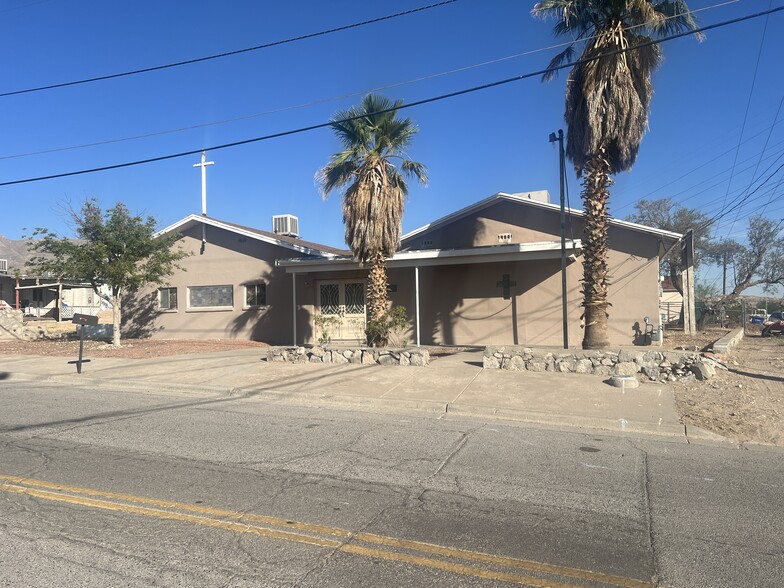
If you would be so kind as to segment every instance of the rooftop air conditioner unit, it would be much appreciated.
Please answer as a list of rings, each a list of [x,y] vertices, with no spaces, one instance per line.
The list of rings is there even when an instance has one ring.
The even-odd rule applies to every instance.
[[[298,224],[298,219],[295,215],[286,214],[284,215],[275,215],[272,217],[273,225],[273,232],[276,234],[293,237],[299,237]]]

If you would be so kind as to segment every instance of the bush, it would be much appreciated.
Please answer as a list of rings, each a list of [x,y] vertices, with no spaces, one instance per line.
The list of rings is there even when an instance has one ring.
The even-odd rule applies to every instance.
[[[368,321],[366,328],[367,341],[369,346],[382,347],[387,346],[391,340],[396,346],[406,346],[408,342],[407,339],[402,339],[402,334],[408,326],[408,320],[407,309],[403,306],[395,306],[390,309],[385,316],[379,319]]]

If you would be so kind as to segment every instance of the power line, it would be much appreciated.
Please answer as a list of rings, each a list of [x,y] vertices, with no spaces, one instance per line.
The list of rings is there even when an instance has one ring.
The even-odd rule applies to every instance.
[[[753,96],[760,63],[763,52],[765,39],[769,20],[769,14],[765,19],[756,61],[751,85],[747,102],[735,157],[736,162],[739,154],[743,136],[745,130],[749,112]],[[729,193],[734,172],[734,162],[733,168],[728,182],[727,189],[724,199],[724,203],[726,203],[726,198]],[[769,0],[769,9],[772,5],[773,0]]]
[[[428,104],[501,86],[542,75],[549,71],[560,70],[650,46],[742,22],[784,10],[784,6],[753,14],[675,34],[656,40],[646,41],[632,48],[623,48],[607,52],[601,55],[582,59],[500,80],[420,100],[378,111],[373,114],[381,114]],[[347,122],[364,117],[362,115],[307,126],[271,134],[233,142],[129,162],[75,171],[10,181],[0,183],[0,187],[80,175],[153,163],[197,154],[204,150],[215,151],[293,135],[329,127],[338,122]]]
[[[568,41],[478,63],[411,79],[392,83],[364,90],[351,92],[341,95],[298,104],[222,120],[200,123],[183,127],[106,140],[4,156],[0,156],[0,160],[12,159],[74,150],[142,139],[188,131],[211,126],[226,124],[293,110],[306,108],[326,103],[390,89],[429,80],[511,60],[571,45],[573,41]],[[670,19],[722,7],[739,2],[741,0],[728,0],[724,2],[665,18]],[[645,25],[633,25],[624,30],[631,30]],[[588,37],[583,41],[590,41],[597,36]]]
[[[317,37],[364,26],[431,9],[447,5],[459,0],[443,0],[443,1],[425,6],[363,21],[333,28],[254,46],[226,52],[155,66],[71,81],[0,93],[0,98],[5,97],[90,83],[156,71],[208,61],[282,45]]]
[[[639,201],[647,198],[669,186],[685,178],[712,163],[733,152],[736,148],[733,147],[717,155],[668,182],[638,198],[619,207],[617,211],[623,210]],[[765,128],[744,140],[743,144],[750,142],[761,135],[766,131],[770,131],[769,137],[776,125],[784,123],[784,119],[776,122],[769,127]],[[673,197],[690,189],[690,187],[670,196]],[[743,163],[750,160],[751,158],[740,161]],[[745,171],[750,168],[746,168],[740,171]],[[776,143],[779,146],[782,142]],[[763,150],[760,154],[762,157]]]

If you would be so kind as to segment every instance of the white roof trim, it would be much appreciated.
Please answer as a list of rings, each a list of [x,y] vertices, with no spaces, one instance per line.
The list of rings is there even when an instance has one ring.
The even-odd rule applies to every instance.
[[[250,231],[207,217],[197,214],[192,214],[156,233],[156,236],[176,230],[191,222],[199,222],[264,242],[307,254],[328,258],[333,258],[338,257],[337,255],[309,247],[297,245],[276,239]]]
[[[561,246],[560,241],[555,241],[509,244],[445,250],[435,249],[397,252],[385,261],[388,268],[404,267],[485,263],[504,261],[548,259],[560,257]],[[285,267],[288,273],[296,273],[312,271],[338,271],[363,267],[354,257],[336,257],[332,259],[317,259],[297,258],[276,260],[276,266]],[[566,249],[571,259],[578,255],[582,248],[581,240],[567,240]]]
[[[560,211],[560,204],[547,203],[524,197],[517,194],[511,194],[500,192],[414,230],[402,236],[401,242],[408,240],[428,230],[442,226],[450,222],[464,217],[476,211],[483,209],[497,201],[504,200],[521,203],[549,210]],[[680,240],[683,234],[663,230],[627,221],[611,218],[609,224]],[[567,213],[580,217],[584,216],[584,211],[576,209],[566,208]]]

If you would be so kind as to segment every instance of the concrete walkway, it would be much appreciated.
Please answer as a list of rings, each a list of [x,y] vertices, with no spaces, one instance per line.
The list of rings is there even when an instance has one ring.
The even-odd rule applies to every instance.
[[[119,388],[197,394],[209,393],[247,396],[269,401],[333,407],[352,407],[370,410],[414,410],[460,416],[517,420],[555,426],[570,426],[713,440],[722,439],[710,433],[680,424],[672,391],[667,385],[651,383],[626,391],[608,386],[602,377],[582,374],[515,372],[482,369],[482,351],[467,351],[433,359],[428,367],[268,363],[256,348],[224,352],[173,356],[150,359],[97,358],[85,365],[79,376],[66,357],[0,356],[0,391],[4,382],[31,381],[115,389]]]

